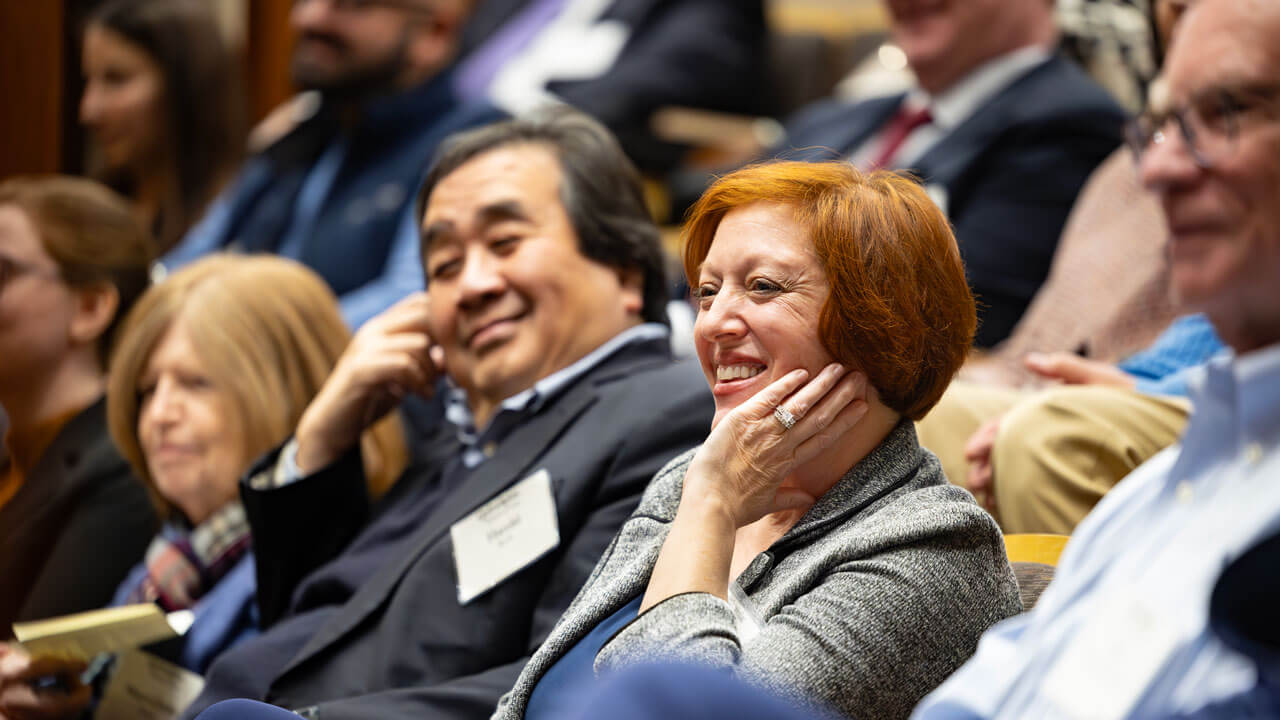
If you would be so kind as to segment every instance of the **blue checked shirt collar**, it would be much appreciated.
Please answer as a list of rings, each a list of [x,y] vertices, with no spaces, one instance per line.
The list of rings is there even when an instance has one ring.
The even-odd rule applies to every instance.
[[[445,419],[455,427],[457,437],[462,447],[462,461],[469,470],[475,468],[491,455],[506,436],[528,417],[537,412],[555,395],[624,346],[634,343],[667,337],[670,329],[659,323],[645,323],[623,331],[572,364],[543,378],[530,387],[504,400],[488,425],[482,429],[477,429],[464,391],[448,379],[445,400]]]

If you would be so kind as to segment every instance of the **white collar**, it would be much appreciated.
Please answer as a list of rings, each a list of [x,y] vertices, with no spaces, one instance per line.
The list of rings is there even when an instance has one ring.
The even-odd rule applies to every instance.
[[[1033,45],[1013,51],[987,61],[935,97],[918,87],[911,90],[904,102],[904,106],[912,109],[928,107],[932,118],[932,124],[942,131],[949,131],[968,119],[975,111],[1033,67],[1049,59],[1051,53],[1043,47]]]

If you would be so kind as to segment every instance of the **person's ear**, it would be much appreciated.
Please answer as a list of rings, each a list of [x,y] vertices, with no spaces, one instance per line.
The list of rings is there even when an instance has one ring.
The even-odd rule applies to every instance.
[[[95,344],[111,324],[116,314],[120,300],[119,293],[116,287],[109,283],[100,283],[73,290],[77,296],[76,309],[69,327],[69,336],[74,344]]]
[[[617,269],[623,300],[624,308],[629,315],[641,316],[644,308],[644,272],[638,269]]]

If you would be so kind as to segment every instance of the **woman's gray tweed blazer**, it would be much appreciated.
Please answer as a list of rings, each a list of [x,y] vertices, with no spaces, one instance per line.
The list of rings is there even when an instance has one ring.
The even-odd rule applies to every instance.
[[[998,527],[965,491],[946,482],[935,455],[919,447],[912,422],[903,421],[809,510],[787,534],[754,560],[737,580],[764,623],[758,635],[742,641],[729,604],[706,592],[677,595],[651,608],[612,637],[595,658],[597,675],[632,664],[668,659],[701,662],[733,670],[743,678],[811,706],[833,708],[849,716],[866,719],[906,717],[915,704],[971,656],[983,631],[1022,608]],[[694,450],[673,460],[654,478],[637,509],[606,550],[586,584],[498,706],[494,720],[521,719],[532,689],[545,672],[594,627],[643,592],[679,503],[684,475]]]

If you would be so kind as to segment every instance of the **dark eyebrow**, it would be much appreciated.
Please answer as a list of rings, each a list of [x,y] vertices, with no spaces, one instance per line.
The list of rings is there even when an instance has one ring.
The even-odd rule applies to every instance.
[[[529,214],[521,203],[515,200],[507,200],[493,203],[485,206],[477,213],[479,226],[483,228],[504,221],[522,221],[527,222],[531,220]],[[422,229],[420,253],[425,257],[427,252],[435,242],[451,237],[455,234],[456,228],[453,222],[448,220],[440,220]]]
[[[528,213],[520,202],[515,200],[507,200],[488,205],[481,209],[479,213],[480,225],[485,226],[499,222],[511,220],[520,221],[527,221],[531,219]]]
[[[444,237],[452,236],[454,231],[454,224],[449,221],[438,221],[422,229],[420,236],[420,253],[424,260],[433,243]]]

